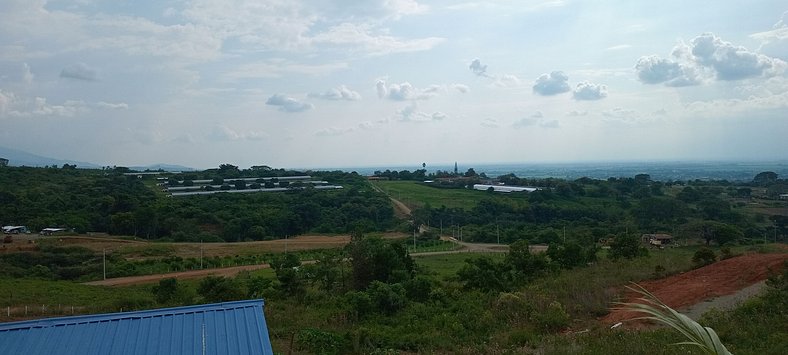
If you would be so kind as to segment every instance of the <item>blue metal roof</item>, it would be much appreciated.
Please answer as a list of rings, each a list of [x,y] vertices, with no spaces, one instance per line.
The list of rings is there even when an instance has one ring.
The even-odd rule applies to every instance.
[[[230,354],[273,355],[263,309],[264,302],[260,299],[232,302],[131,312],[55,318],[6,323],[0,323],[0,354],[42,355],[57,354],[120,354],[125,355],[142,354]]]

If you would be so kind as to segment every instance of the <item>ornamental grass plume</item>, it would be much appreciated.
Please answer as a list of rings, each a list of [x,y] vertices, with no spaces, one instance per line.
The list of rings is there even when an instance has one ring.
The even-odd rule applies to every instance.
[[[628,286],[626,288],[643,296],[637,299],[641,303],[629,303],[615,302],[619,306],[614,309],[632,312],[644,313],[648,316],[639,317],[631,320],[650,320],[665,324],[678,331],[687,338],[687,341],[676,343],[672,345],[689,345],[699,347],[705,354],[724,355],[732,355],[722,343],[716,333],[712,328],[703,326],[698,323],[687,316],[674,310],[661,301],[654,295],[638,284],[633,283],[637,288]]]

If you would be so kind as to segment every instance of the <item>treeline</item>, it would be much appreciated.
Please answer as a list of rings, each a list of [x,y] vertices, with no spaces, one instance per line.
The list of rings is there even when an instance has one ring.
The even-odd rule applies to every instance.
[[[501,176],[499,180],[508,184],[538,186],[542,189],[529,193],[514,193],[505,198],[492,194],[479,202],[471,209],[424,206],[412,212],[417,223],[435,227],[442,226],[445,233],[463,237],[466,241],[511,243],[523,239],[532,243],[549,244],[570,237],[586,245],[627,233],[664,233],[703,238],[708,242],[722,243],[741,238],[762,239],[773,221],[778,229],[777,234],[786,235],[786,217],[772,215],[769,222],[764,215],[742,213],[741,209],[751,197],[754,187],[723,182],[660,182],[651,180],[648,175],[643,174],[630,178],[613,178],[602,180],[583,178],[572,181],[553,179],[520,179],[512,175]]]
[[[176,241],[230,241],[274,239],[308,232],[331,233],[347,233],[354,230],[377,231],[391,229],[396,223],[390,201],[383,194],[370,189],[363,178],[355,173],[334,172],[309,172],[311,176],[344,186],[342,190],[318,191],[309,188],[297,189],[281,193],[239,194],[223,194],[170,198],[159,192],[154,180],[125,175],[127,168],[113,168],[94,170],[43,168],[6,168],[0,169],[0,222],[4,225],[25,225],[34,231],[49,227],[73,228],[77,232],[105,232],[116,235],[129,235],[152,239],[164,238]],[[304,175],[306,173],[265,167],[242,170],[224,164],[218,169],[177,174],[172,179],[203,179],[264,176]]]

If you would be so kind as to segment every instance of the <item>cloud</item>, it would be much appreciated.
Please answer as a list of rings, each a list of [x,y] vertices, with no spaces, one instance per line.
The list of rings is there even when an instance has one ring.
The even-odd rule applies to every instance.
[[[426,100],[436,96],[438,91],[440,90],[440,86],[436,85],[432,85],[424,89],[417,89],[408,82],[397,84],[396,83],[387,85],[385,79],[379,79],[376,83],[376,90],[379,98],[387,98],[396,101],[419,100]]]
[[[246,79],[273,78],[278,78],[292,76],[292,74],[315,76],[325,75],[334,72],[348,68],[348,63],[342,62],[332,62],[320,64],[304,64],[286,60],[272,59],[265,62],[261,62],[245,64],[233,69],[223,76],[226,81],[236,81]]]
[[[615,107],[615,108],[603,111],[602,110],[602,115],[606,117],[620,119],[631,119],[637,117],[638,115],[636,111],[619,107]]]
[[[368,121],[365,121],[360,123],[359,122],[358,127],[359,129],[366,130],[374,128],[374,124],[372,122]]]
[[[404,39],[391,36],[384,34],[372,34],[373,28],[371,24],[363,24],[343,23],[329,28],[326,32],[320,33],[311,38],[310,42],[316,44],[328,44],[336,46],[353,47],[358,48],[364,51],[369,55],[373,56],[429,50],[446,40],[445,38],[437,37],[431,37],[415,39]]]
[[[607,89],[606,85],[595,84],[585,81],[578,83],[576,87],[573,92],[573,98],[576,100],[599,100],[604,98],[608,96]]]
[[[558,120],[546,120],[548,121],[544,121],[540,122],[539,126],[543,128],[559,128],[560,125]]]
[[[487,66],[488,65],[482,65],[479,59],[477,59],[479,58],[475,59],[470,63],[469,68],[475,75],[480,76],[488,77],[487,72],[486,74]]]
[[[628,44],[620,44],[622,45],[617,45],[605,48],[609,51],[614,51],[626,49],[631,48],[632,46]]]
[[[753,96],[743,99],[721,99],[706,101],[696,101],[691,103],[686,106],[686,110],[693,116],[701,115],[710,117],[729,116],[742,113],[750,114],[754,111],[763,110],[783,110],[788,108],[788,91],[760,96]]]
[[[471,90],[470,89],[467,85],[461,84],[454,84],[450,86],[455,89],[461,93],[467,93]]]
[[[362,98],[358,92],[351,90],[344,85],[340,85],[339,87],[331,89],[322,93],[310,93],[308,97],[311,97],[329,100],[335,100],[356,101]]]
[[[635,67],[639,80],[644,83],[649,84],[656,84],[663,83],[668,86],[678,87],[696,85],[700,84],[702,81],[698,72],[691,67],[685,64],[681,64],[673,60],[661,58],[655,55],[641,57],[638,61]]]
[[[128,104],[124,103],[110,103],[102,101],[96,104],[96,106],[100,108],[111,109],[127,109],[129,108]]]
[[[529,117],[536,118],[543,118],[544,116],[542,112],[540,111],[536,111]]]
[[[588,113],[588,111],[582,110],[584,111],[577,110],[573,110],[569,112],[568,111],[567,116],[577,117],[582,116],[586,116]]]
[[[267,99],[266,105],[277,106],[280,111],[289,112],[301,112],[309,110],[314,108],[313,104],[301,102],[294,98],[287,96],[283,94],[275,94]]]
[[[50,104],[46,98],[40,97],[28,98],[16,95],[15,93],[0,89],[0,116],[15,117],[52,116],[72,117],[90,111],[90,105],[84,101],[76,100],[67,100],[60,104]]]
[[[785,69],[786,63],[781,60],[750,51],[743,46],[736,46],[729,42],[724,41],[712,33],[705,33],[691,40],[691,52],[699,64],[713,68],[716,73],[716,77],[721,80],[738,80],[758,76],[770,76],[781,74]]]
[[[219,125],[214,126],[207,138],[218,141],[232,141],[239,140],[242,138],[240,134],[237,133],[233,130],[225,126]]]
[[[647,84],[658,84],[663,83],[667,86],[681,87],[700,84],[707,80],[714,79],[726,81],[740,80],[755,77],[770,77],[783,74],[788,65],[782,60],[751,51],[741,46],[737,46],[723,40],[712,33],[704,33],[694,38],[689,44],[680,43],[673,48],[670,59],[653,55],[641,57],[635,65],[635,69],[640,81]],[[767,44],[773,34],[753,34],[754,39],[760,38]],[[784,38],[788,38],[787,31]]]
[[[30,67],[27,63],[23,63],[22,74],[22,80],[25,84],[29,84],[33,83],[34,75],[31,71]]]
[[[506,87],[516,87],[521,84],[521,80],[517,76],[510,74],[503,74],[505,75],[496,76],[493,85],[499,87],[505,88]]]
[[[250,131],[246,133],[240,133],[226,126],[222,125],[215,125],[210,132],[206,137],[211,140],[218,141],[229,141],[250,140],[257,141],[262,140],[269,137],[267,133],[260,131]]]
[[[498,124],[497,120],[490,118],[485,118],[485,119],[481,121],[480,125],[487,128],[498,128],[499,126],[499,122]]]
[[[379,98],[384,98],[387,96],[388,92],[385,79],[377,79],[375,87],[376,87],[376,91]]]
[[[96,81],[98,78],[98,73],[96,69],[90,67],[84,63],[76,63],[66,67],[61,70],[60,77],[64,78],[80,80],[87,81]]]
[[[543,74],[534,82],[533,89],[534,93],[545,96],[555,95],[566,92],[571,90],[568,84],[568,76],[561,71],[554,71],[549,74]]]
[[[317,131],[315,134],[317,136],[321,136],[325,137],[330,136],[338,136],[353,132],[355,130],[352,127],[344,128],[329,127]]]
[[[430,114],[419,110],[419,108],[415,101],[409,105],[396,112],[399,117],[399,121],[406,122],[419,122],[440,121],[445,119],[449,117],[445,113],[438,111]]]
[[[536,125],[538,123],[538,119],[532,118],[528,117],[530,118],[523,118],[514,122],[512,126],[516,128],[520,128],[532,126]]]

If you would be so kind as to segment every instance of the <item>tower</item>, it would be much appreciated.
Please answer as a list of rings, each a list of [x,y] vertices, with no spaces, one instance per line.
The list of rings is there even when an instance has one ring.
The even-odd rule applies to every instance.
[[[458,167],[457,162],[455,162],[454,167],[454,174],[457,175],[458,173]]]

